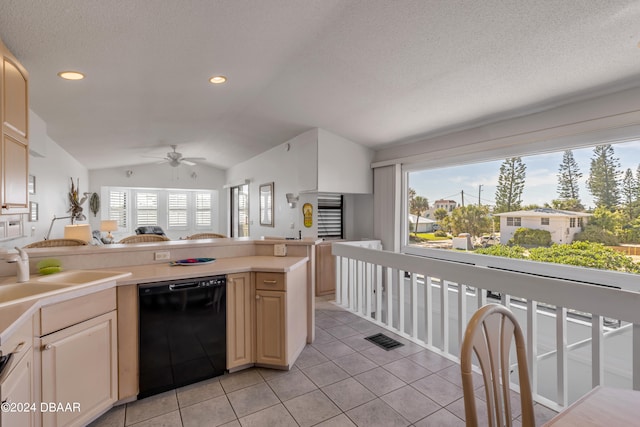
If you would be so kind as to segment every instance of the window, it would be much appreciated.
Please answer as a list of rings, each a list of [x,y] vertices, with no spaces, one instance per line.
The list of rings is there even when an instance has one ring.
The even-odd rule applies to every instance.
[[[175,228],[185,229],[188,225],[188,212],[187,193],[169,193],[168,198],[168,229]]]
[[[507,226],[511,226],[520,227],[521,225],[521,218],[519,217],[507,217]]]
[[[550,223],[550,222],[549,218],[541,218],[541,225],[546,225],[547,227]]]
[[[247,183],[242,185],[231,188],[231,237],[249,237],[249,187]]]
[[[576,226],[576,218],[570,218],[570,228],[575,228]]]
[[[178,239],[201,231],[217,232],[218,218],[217,207],[218,203],[217,190],[166,189],[123,187],[102,187],[101,192],[103,200],[108,200],[108,203],[104,203],[101,212],[101,218],[116,220],[123,237],[134,232],[135,227],[155,225],[160,226],[171,239]]]
[[[335,194],[318,194],[318,237],[327,238],[343,238],[343,196]]]
[[[584,226],[583,219],[584,218],[578,218],[577,221],[578,225],[577,223],[578,227],[582,227]]]
[[[158,196],[156,193],[136,192],[136,227],[154,225],[158,225]]]
[[[208,192],[204,193],[195,193],[195,222],[196,228],[210,228],[212,224],[212,200],[211,193]]]
[[[116,220],[119,228],[127,228],[127,204],[128,194],[126,191],[118,190],[110,190],[108,198],[108,212],[107,217],[111,220]]]

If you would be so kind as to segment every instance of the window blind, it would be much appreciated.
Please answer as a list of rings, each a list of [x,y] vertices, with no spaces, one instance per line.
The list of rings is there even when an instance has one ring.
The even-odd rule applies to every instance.
[[[108,213],[109,219],[117,221],[118,227],[121,228],[127,228],[127,192],[123,191],[111,190],[109,193],[109,209]]]
[[[188,226],[188,199],[186,193],[169,193],[168,198],[168,228],[183,228]]]
[[[136,219],[137,227],[141,226],[158,225],[158,196],[154,193],[137,192],[136,195]]]
[[[338,194],[318,194],[318,237],[329,238],[343,238],[343,196]]]

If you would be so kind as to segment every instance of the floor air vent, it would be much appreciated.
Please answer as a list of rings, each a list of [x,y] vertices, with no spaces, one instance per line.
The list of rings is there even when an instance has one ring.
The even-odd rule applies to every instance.
[[[388,351],[390,350],[405,345],[381,333],[376,334],[365,338],[367,340]]]

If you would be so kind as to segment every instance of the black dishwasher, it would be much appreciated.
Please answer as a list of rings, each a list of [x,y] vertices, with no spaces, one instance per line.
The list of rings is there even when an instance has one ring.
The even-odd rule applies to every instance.
[[[205,277],[139,285],[139,399],[223,374],[226,368],[226,276]]]

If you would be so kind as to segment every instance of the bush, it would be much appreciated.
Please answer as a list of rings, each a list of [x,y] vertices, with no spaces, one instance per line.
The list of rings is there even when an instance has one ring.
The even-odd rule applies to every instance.
[[[632,273],[640,273],[640,266],[632,261],[632,259],[623,254],[605,246],[599,243],[585,242],[575,242],[569,245],[554,245],[549,248],[537,248],[529,250],[529,259],[537,261],[573,265],[608,270],[613,270]]]
[[[445,231],[441,230],[438,230],[434,232],[434,236],[437,237],[448,237],[447,233]]]
[[[520,245],[535,247],[545,246],[546,247],[551,245],[551,233],[547,230],[533,229],[521,227],[516,230],[512,240],[513,244]]]
[[[615,234],[596,225],[587,225],[583,231],[578,233],[574,236],[574,241],[579,241],[596,243],[600,243],[607,246],[617,246],[619,243],[619,239]]]
[[[521,259],[526,259],[525,252],[525,248],[518,246],[507,246],[498,244],[500,245],[489,246],[491,247],[477,249],[474,253],[481,254],[496,256]]]

